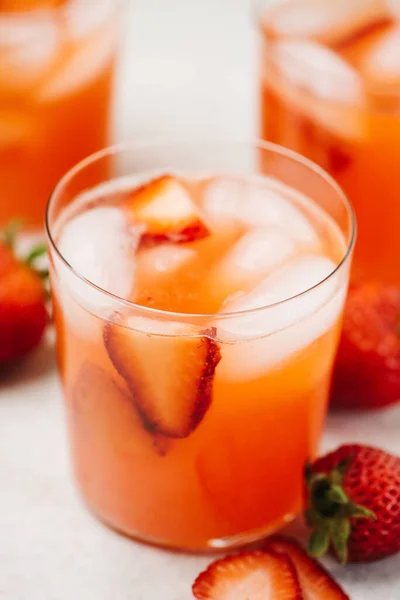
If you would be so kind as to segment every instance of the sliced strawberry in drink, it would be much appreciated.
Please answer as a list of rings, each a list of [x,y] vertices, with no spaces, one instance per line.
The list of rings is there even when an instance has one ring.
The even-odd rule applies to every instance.
[[[207,570],[198,576],[192,587],[194,597],[201,600],[302,600],[301,591],[294,566],[287,556],[269,552],[254,551],[242,553],[235,556],[230,556],[212,563]]]
[[[131,317],[106,326],[104,333],[105,344],[112,363],[120,375],[125,379],[146,427],[149,431],[175,438],[185,438],[199,426],[211,403],[214,372],[220,360],[219,345],[212,338],[215,334],[215,329],[202,329],[186,323],[172,322],[161,322],[141,317]]]
[[[289,538],[279,536],[268,539],[265,547],[267,551],[273,551],[288,556],[295,566],[301,587],[304,600],[349,600],[349,596],[344,591],[332,578],[328,572],[314,559],[310,558],[297,542]]]
[[[144,185],[134,192],[129,201],[129,210],[137,222],[143,223],[146,227],[145,237],[157,240],[164,240],[168,239],[177,242],[188,242],[208,236],[210,232],[202,219],[196,205],[192,200],[188,190],[180,180],[175,177],[164,175]]]

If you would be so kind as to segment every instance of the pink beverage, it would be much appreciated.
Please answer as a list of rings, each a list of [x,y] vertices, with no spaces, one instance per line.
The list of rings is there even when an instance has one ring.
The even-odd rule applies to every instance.
[[[74,465],[79,485],[88,505],[103,521],[127,534],[148,541],[187,549],[232,546],[257,539],[295,517],[301,506],[303,464],[315,455],[324,420],[331,370],[339,334],[354,232],[351,210],[335,183],[305,160],[272,146],[247,147],[231,144],[177,145],[151,148],[112,149],[86,160],[62,180],[49,203],[48,220],[60,370],[64,388]],[[107,180],[97,178],[102,160],[114,161],[115,178]],[[257,174],[260,156],[267,175]]]

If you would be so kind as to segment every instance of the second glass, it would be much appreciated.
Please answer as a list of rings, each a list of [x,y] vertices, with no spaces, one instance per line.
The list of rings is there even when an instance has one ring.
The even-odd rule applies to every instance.
[[[54,0],[31,2],[16,2],[10,1],[0,5],[0,227],[13,218],[22,218],[27,226],[42,227],[45,208],[49,196],[59,178],[79,160],[109,144],[111,99],[112,95],[120,4],[111,0]]]
[[[400,12],[396,3],[384,0],[334,0],[258,0],[261,37],[261,94],[262,136],[267,140],[289,147],[318,163],[336,179],[354,206],[359,227],[359,235],[353,263],[352,280],[356,282],[372,281],[398,285],[400,281],[400,169]]]
[[[264,536],[291,520],[301,510],[303,465],[316,454],[324,423],[332,366],[338,341],[354,237],[354,218],[346,198],[330,177],[309,161],[271,144],[198,143],[111,148],[84,161],[62,179],[49,202],[47,221],[60,371],[64,389],[74,466],[79,485],[87,504],[103,521],[126,534],[153,543],[193,550],[239,546]],[[101,176],[103,163],[108,165],[112,179]]]

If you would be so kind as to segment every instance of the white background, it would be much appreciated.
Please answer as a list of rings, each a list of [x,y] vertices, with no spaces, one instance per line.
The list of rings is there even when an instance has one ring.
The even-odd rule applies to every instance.
[[[190,600],[190,583],[210,559],[169,553],[136,544],[113,533],[95,521],[84,509],[72,483],[65,436],[61,398],[55,369],[54,350],[50,340],[9,378],[0,382],[0,600]],[[116,108],[116,131],[119,139],[134,139],[215,135],[245,138],[255,136],[257,129],[257,57],[253,18],[248,0],[128,0],[129,10],[125,23],[125,41],[118,83],[118,100]],[[393,409],[373,415],[331,417],[324,443],[325,447],[332,447],[340,441],[362,441],[383,446],[400,454],[400,409]],[[354,600],[374,600],[378,595],[386,600],[398,600],[400,595],[400,555],[375,565],[342,568],[329,563]]]

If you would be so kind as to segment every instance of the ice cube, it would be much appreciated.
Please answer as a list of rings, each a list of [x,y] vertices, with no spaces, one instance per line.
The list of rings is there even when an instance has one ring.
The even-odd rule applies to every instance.
[[[10,91],[21,91],[26,90],[39,83],[56,61],[61,43],[61,35],[57,23],[46,13],[34,12],[25,16],[2,15],[0,21],[0,85],[2,89]]]
[[[268,273],[290,258],[296,251],[296,243],[282,231],[270,229],[258,228],[247,232],[211,270],[208,283],[212,287],[221,291],[224,297],[238,289],[261,280]]]
[[[92,83],[111,62],[115,50],[116,36],[115,28],[110,24],[86,41],[79,44],[71,55],[68,60],[61,64],[57,70],[38,89],[36,98],[40,102],[52,102],[56,101],[62,97],[76,93],[83,87]]]
[[[359,72],[332,50],[313,41],[287,40],[274,43],[272,58],[279,73],[278,93],[284,95],[288,103],[294,106],[312,120],[316,121],[333,133],[345,139],[362,138],[366,133],[367,125],[361,109],[365,101],[365,92],[362,79]]]
[[[274,59],[279,66],[280,72],[288,81],[322,99],[335,101],[357,103],[361,101],[363,97],[361,80],[356,71],[337,54],[328,48],[314,41],[287,40],[274,44]]]
[[[222,349],[222,359],[218,368],[218,377],[229,381],[250,380],[259,378],[280,367],[289,359],[325,334],[337,321],[343,309],[346,296],[346,285],[344,284],[327,303],[295,324],[281,331],[260,339],[245,341],[241,341],[231,344],[223,344]]]
[[[73,40],[79,40],[94,31],[103,24],[106,24],[108,20],[112,18],[115,11],[115,0],[99,0],[93,3],[86,0],[70,0],[64,8],[65,18],[67,26],[67,33]]]
[[[234,312],[266,306],[291,298],[291,300],[253,313],[222,320],[217,324],[219,339],[229,342],[222,347],[222,357],[218,373],[223,379],[238,380],[259,377],[320,337],[333,325],[338,318],[344,302],[346,291],[345,273],[337,273],[326,279],[335,269],[335,264],[327,257],[307,255],[296,259],[285,265],[270,275],[250,293],[225,305],[222,312]],[[293,298],[308,289],[307,293]]]
[[[272,7],[271,11],[267,12],[265,20],[267,27],[284,36],[293,37],[309,37],[327,43],[337,43],[361,29],[379,20],[387,15],[388,10],[384,0],[289,0],[279,4],[278,8]]]
[[[378,84],[400,84],[400,25],[382,33],[379,37],[375,38],[374,42],[368,48],[364,54],[360,64],[360,68],[364,75]]]
[[[141,271],[145,272],[147,276],[156,277],[170,274],[188,265],[196,256],[196,252],[194,249],[175,244],[171,244],[165,243],[143,250],[138,258]]]
[[[211,182],[204,194],[204,208],[211,218],[217,214],[222,218],[234,218],[251,227],[268,227],[279,228],[283,230],[297,241],[313,244],[317,243],[317,235],[311,223],[304,213],[284,196],[293,197],[294,191],[282,185],[280,187],[274,182],[269,183],[260,179],[256,182],[252,182],[221,177]]]
[[[227,323],[222,324],[222,328],[234,336],[251,337],[267,335],[290,326],[297,321],[312,313],[325,303],[332,294],[337,283],[334,278],[329,282],[312,292],[295,297],[310,289],[330,275],[335,270],[335,264],[328,258],[316,255],[304,255],[290,262],[278,269],[268,276],[250,292],[237,300],[228,303],[223,307],[224,312],[232,312],[245,311],[270,306],[268,309],[242,316],[231,320]],[[282,303],[285,299],[294,298],[291,302]]]
[[[98,287],[119,297],[126,298],[130,295],[134,281],[135,265],[134,254],[140,239],[141,231],[137,228],[133,228],[129,226],[125,216],[119,209],[111,207],[95,207],[72,218],[63,225],[57,239],[58,250],[75,272]],[[105,318],[109,317],[113,299],[84,282],[64,267],[60,266],[58,268],[60,282],[63,288],[61,300],[63,304],[68,303],[68,296],[72,297],[76,303],[91,312]],[[74,321],[75,312],[68,304],[71,320]]]

